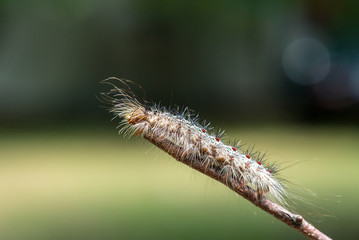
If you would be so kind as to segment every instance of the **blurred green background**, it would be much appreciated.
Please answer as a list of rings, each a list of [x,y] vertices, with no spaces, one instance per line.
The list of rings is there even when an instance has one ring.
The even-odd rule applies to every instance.
[[[31,1],[2,1],[0,3],[0,239],[270,239],[304,239],[301,235],[231,192],[224,186],[178,163],[146,142],[135,139],[126,139],[116,134],[117,120],[110,122],[111,116],[99,107],[97,96],[109,87],[100,85],[99,81],[111,76],[130,79],[143,86],[148,99],[168,105],[187,106],[199,112],[200,116],[227,130],[229,139],[238,138],[268,153],[270,160],[292,166],[284,170],[282,175],[292,182],[315,192],[315,197],[299,191],[313,206],[302,210],[313,224],[335,239],[355,239],[359,233],[355,223],[359,210],[358,176],[359,134],[359,20],[356,1],[233,1],[142,0],[64,1],[39,0]]]

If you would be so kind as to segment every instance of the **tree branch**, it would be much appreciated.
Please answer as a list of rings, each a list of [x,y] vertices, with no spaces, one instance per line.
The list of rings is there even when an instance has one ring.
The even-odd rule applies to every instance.
[[[214,168],[206,168],[203,164],[199,164],[199,161],[191,161],[189,157],[181,151],[181,147],[161,137],[147,136],[145,134],[144,138],[162,150],[169,154],[177,160],[206,175],[224,184],[232,190],[251,202],[255,205],[301,233],[310,239],[315,239],[326,240],[331,239],[305,220],[302,216],[292,213],[283,207],[271,201],[250,187],[234,181],[223,178]]]

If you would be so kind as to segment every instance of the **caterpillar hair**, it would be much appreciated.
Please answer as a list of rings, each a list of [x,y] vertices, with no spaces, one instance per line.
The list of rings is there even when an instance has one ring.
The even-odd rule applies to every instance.
[[[269,162],[265,159],[265,154],[255,152],[253,147],[247,148],[240,142],[233,144],[226,144],[222,141],[223,131],[212,133],[210,125],[206,122],[200,123],[197,116],[193,116],[188,108],[180,109],[168,109],[157,104],[152,104],[145,101],[141,102],[136,97],[131,88],[135,84],[131,81],[111,77],[102,82],[108,84],[113,88],[109,92],[101,93],[101,102],[105,104],[110,112],[121,119],[120,126],[120,133],[129,136],[141,136],[179,161],[224,184],[234,191],[254,204],[305,235],[311,239],[330,239],[309,223],[300,215],[294,214],[287,210],[288,202],[288,188],[278,176],[278,165]]]

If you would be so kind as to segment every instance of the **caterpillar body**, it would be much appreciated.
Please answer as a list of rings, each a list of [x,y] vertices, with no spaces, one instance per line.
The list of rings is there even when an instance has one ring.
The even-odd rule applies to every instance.
[[[291,190],[289,199],[287,187],[277,175],[279,166],[264,161],[264,154],[253,152],[253,148],[245,148],[240,143],[234,144],[226,144],[221,140],[224,132],[212,133],[208,123],[199,124],[198,115],[194,117],[186,107],[183,111],[167,109],[156,104],[150,104],[144,101],[140,102],[130,87],[131,81],[114,78],[109,78],[102,82],[112,85],[112,89],[106,93],[101,93],[100,101],[106,104],[107,108],[115,117],[121,119],[119,132],[131,136],[141,136],[179,161],[226,185],[232,190],[281,221],[300,232],[310,239],[331,239],[308,222],[300,215],[292,213],[283,206],[293,208],[293,194]]]
[[[107,104],[110,112],[121,119],[120,126],[120,133],[131,136],[134,135],[140,135],[154,144],[160,147],[179,161],[187,161],[191,167],[198,169],[202,169],[202,172],[210,171],[220,177],[225,184],[230,185],[237,184],[250,187],[260,196],[264,195],[268,198],[282,205],[287,205],[287,194],[286,185],[277,178],[277,171],[278,167],[274,164],[270,164],[264,159],[265,155],[258,152],[253,152],[253,147],[246,148],[239,142],[235,144],[226,144],[222,141],[223,131],[216,134],[212,133],[209,124],[204,123],[202,124],[197,120],[198,116],[193,117],[190,111],[186,108],[183,110],[169,110],[156,104],[142,103],[138,100],[130,87],[131,81],[114,78],[109,78],[102,82],[109,84],[113,87],[108,93],[101,93],[102,101]],[[114,80],[118,81],[120,87],[111,81]]]

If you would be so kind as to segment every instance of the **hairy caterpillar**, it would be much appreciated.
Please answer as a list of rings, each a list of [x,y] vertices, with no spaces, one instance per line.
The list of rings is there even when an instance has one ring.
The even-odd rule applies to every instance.
[[[101,93],[100,101],[106,104],[110,112],[121,119],[119,132],[129,136],[141,136],[176,159],[216,180],[225,184],[231,189],[257,206],[311,239],[330,239],[299,215],[293,213],[284,208],[288,203],[288,192],[285,185],[277,176],[278,165],[269,164],[264,159],[265,154],[253,151],[253,147],[245,149],[240,143],[234,144],[224,144],[221,139],[224,132],[219,131],[215,134],[211,133],[208,123],[199,124],[198,115],[193,117],[190,111],[186,108],[182,110],[170,110],[156,104],[142,103],[137,99],[130,87],[131,81],[114,78],[110,78],[103,81],[113,87],[108,93]],[[119,87],[112,80],[118,81]]]
[[[106,104],[109,111],[116,117],[122,119],[120,123],[120,133],[130,136],[141,136],[179,161],[226,185],[231,189],[257,206],[311,239],[330,239],[299,215],[290,212],[282,206],[287,206],[289,197],[287,187],[277,176],[278,165],[269,164],[264,159],[265,154],[253,151],[253,147],[245,149],[240,143],[234,144],[226,144],[221,141],[224,131],[219,131],[215,134],[211,133],[208,123],[199,124],[198,116],[193,116],[187,108],[180,110],[170,110],[156,104],[142,103],[137,99],[130,87],[133,82],[116,78],[109,78],[103,81],[113,87],[108,93],[101,93],[101,102]],[[112,80],[117,82],[121,87],[117,86]]]
[[[141,135],[147,139],[155,141],[164,141],[166,145],[164,150],[169,153],[172,149],[176,149],[176,152],[171,154],[177,159],[189,159],[192,165],[201,165],[206,171],[211,170],[216,172],[224,179],[227,184],[237,183],[243,185],[247,185],[254,189],[258,194],[266,196],[284,206],[287,200],[285,185],[276,178],[277,168],[275,164],[269,164],[264,160],[265,154],[253,151],[253,147],[246,149],[239,143],[227,145],[221,141],[224,131],[219,131],[215,134],[211,133],[209,124],[200,124],[198,120],[198,116],[194,117],[186,107],[184,110],[169,110],[156,104],[152,105],[139,102],[134,95],[129,86],[130,81],[117,79],[123,86],[120,88],[110,82],[113,78],[103,81],[112,85],[113,89],[107,93],[102,93],[102,99],[110,105],[109,111],[122,119],[120,126],[121,128],[120,132],[129,135]]]

